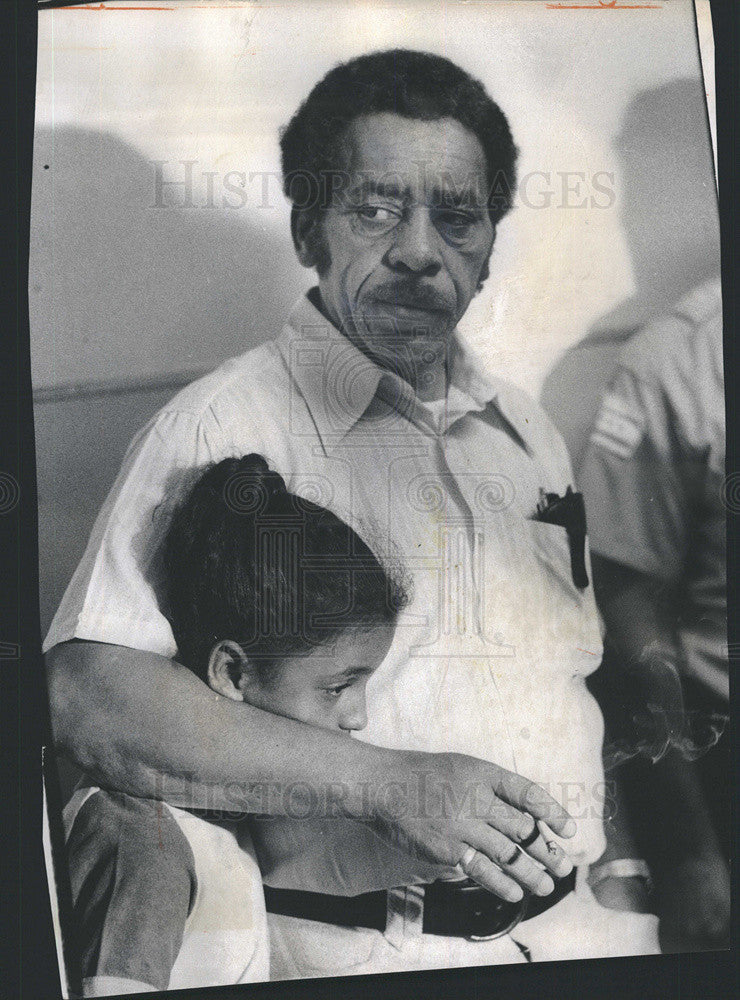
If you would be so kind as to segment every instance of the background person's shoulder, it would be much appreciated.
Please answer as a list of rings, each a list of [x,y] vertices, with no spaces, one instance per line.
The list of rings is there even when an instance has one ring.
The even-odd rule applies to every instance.
[[[627,369],[642,381],[671,387],[676,378],[689,385],[712,363],[712,356],[721,352],[722,330],[722,303],[720,282],[716,280],[701,285],[693,289],[671,308],[648,324],[627,343],[619,359],[620,367]]]
[[[722,315],[722,298],[721,283],[719,278],[715,278],[693,289],[677,303],[673,311],[678,317],[684,317],[697,326],[701,326],[714,320]]]

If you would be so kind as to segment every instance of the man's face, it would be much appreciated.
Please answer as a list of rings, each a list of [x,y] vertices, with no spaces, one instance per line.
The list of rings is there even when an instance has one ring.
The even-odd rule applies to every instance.
[[[412,363],[433,351],[443,351],[450,335],[467,308],[486,272],[495,234],[486,205],[486,158],[477,138],[452,117],[425,122],[385,112],[360,118],[351,124],[346,135],[347,182],[323,215],[321,238],[330,263],[318,279],[323,306],[330,319],[375,360],[393,369],[407,359]]]

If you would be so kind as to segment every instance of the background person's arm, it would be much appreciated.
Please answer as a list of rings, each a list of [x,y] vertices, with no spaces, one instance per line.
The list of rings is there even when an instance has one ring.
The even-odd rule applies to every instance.
[[[430,754],[380,748],[219,697],[185,668],[157,654],[101,643],[73,641],[56,646],[47,656],[52,719],[57,747],[98,781],[138,796],[167,799],[171,804],[277,815],[342,815],[371,822],[381,837],[427,864],[455,867],[472,846],[478,852],[466,867],[466,873],[497,894],[509,898],[519,895],[518,883],[535,891],[542,882],[542,873],[528,855],[546,864],[553,873],[568,867],[561,852],[551,855],[541,836],[509,866],[514,845],[533,832],[533,817],[545,820],[555,833],[569,837],[576,827],[563,808],[537,785],[496,765],[459,754]],[[406,792],[399,806],[398,789]]]
[[[611,640],[621,658],[624,670],[651,709],[657,727],[654,752],[664,754],[655,764],[643,759],[625,772],[634,817],[647,813],[649,818],[637,828],[640,844],[655,876],[658,914],[661,919],[661,944],[666,952],[715,945],[729,933],[730,905],[729,875],[694,764],[673,745],[681,736],[684,722],[678,670],[679,654],[671,624],[672,610],[666,599],[664,582],[602,557],[593,556],[593,571],[597,597]],[[653,648],[659,660],[654,671],[644,653]]]
[[[644,879],[640,877],[597,877],[600,867],[613,861],[641,859],[641,852],[633,837],[620,775],[607,773],[606,778],[609,787],[608,800],[609,811],[604,824],[607,846],[601,858],[590,866],[591,873],[589,880],[593,893],[599,903],[606,908],[642,913],[651,911],[650,893]]]
[[[655,876],[662,945],[666,950],[717,946],[729,927],[729,877],[694,764],[674,747],[683,740],[685,724],[681,681],[681,649],[676,632],[680,611],[679,599],[692,574],[692,538],[705,513],[696,501],[705,491],[713,449],[711,424],[721,417],[715,403],[721,398],[721,350],[713,362],[709,345],[721,345],[721,309],[717,290],[711,290],[629,339],[589,440],[579,478],[588,505],[595,594],[607,626],[608,642],[617,650],[612,669],[631,688],[635,715],[642,720],[642,731],[632,732],[633,751],[642,743],[642,756],[623,767],[635,833]],[[711,343],[704,338],[696,323],[716,323]]]

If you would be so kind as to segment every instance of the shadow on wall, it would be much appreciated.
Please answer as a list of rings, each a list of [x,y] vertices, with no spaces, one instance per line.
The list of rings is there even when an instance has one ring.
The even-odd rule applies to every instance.
[[[570,451],[577,477],[589,433],[603,394],[615,371],[617,359],[626,341],[638,330],[697,285],[719,272],[720,258],[718,209],[705,97],[700,80],[682,79],[639,93],[628,105],[614,147],[621,165],[621,217],[634,274],[636,293],[598,321],[584,339],[566,352],[545,379],[541,396],[542,404],[563,435]]]
[[[65,127],[38,131],[35,138],[30,295],[33,374],[37,395],[35,410],[39,511],[41,628],[45,632],[85,546],[93,521],[116,475],[128,443],[138,428],[177,391],[180,383],[275,335],[285,321],[287,311],[308,282],[295,259],[287,226],[284,238],[259,221],[259,211],[220,211],[198,208],[154,208],[154,166],[132,147],[108,134]]]
[[[286,221],[284,234],[276,229],[277,206],[267,210],[249,204],[231,209],[202,207],[207,196],[196,192],[188,199],[183,188],[162,188],[157,208],[156,166],[131,146],[109,134],[71,127],[38,130],[35,137],[30,294],[34,386],[204,369],[267,339],[283,324],[286,310],[306,286],[306,277],[295,258]],[[223,197],[237,206],[240,198],[225,191],[219,180],[213,202],[219,207]],[[178,176],[186,177],[186,168],[173,164],[170,169]]]

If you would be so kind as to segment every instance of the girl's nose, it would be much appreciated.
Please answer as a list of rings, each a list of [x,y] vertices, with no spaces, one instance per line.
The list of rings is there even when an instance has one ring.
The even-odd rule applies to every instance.
[[[366,700],[363,692],[353,696],[341,713],[339,724],[341,729],[348,731],[358,731],[364,729],[367,723]]]

